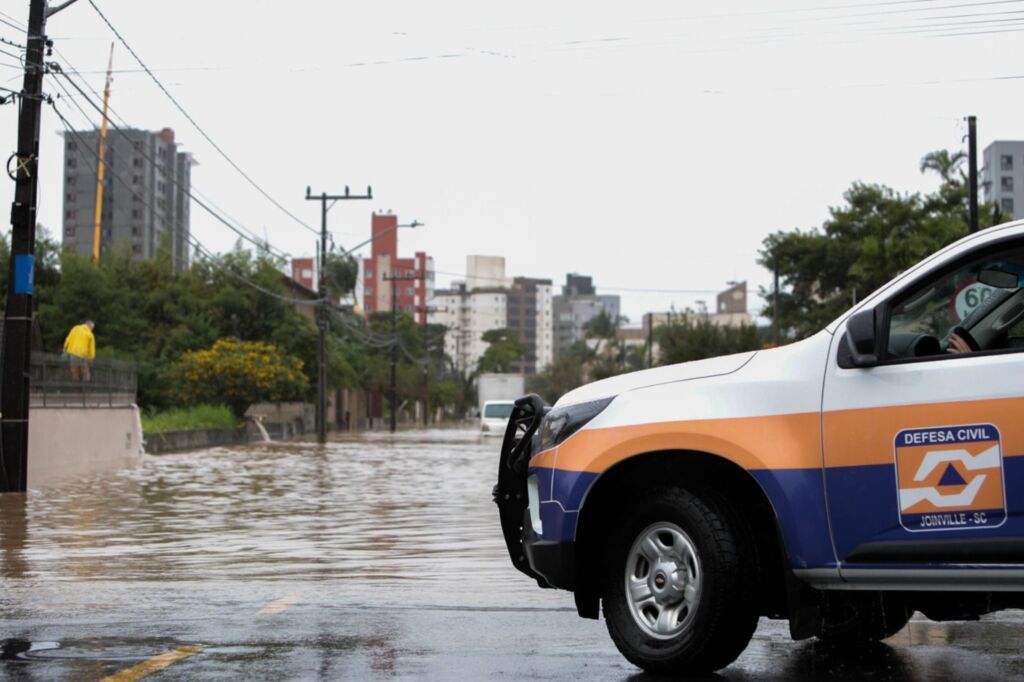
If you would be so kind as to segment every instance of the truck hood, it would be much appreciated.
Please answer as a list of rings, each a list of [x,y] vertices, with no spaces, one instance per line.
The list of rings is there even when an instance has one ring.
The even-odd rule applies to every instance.
[[[759,351],[742,353],[654,368],[608,378],[582,386],[567,393],[556,402],[557,407],[592,401],[615,396],[625,392],[655,385],[698,379],[727,374],[737,371],[751,360]]]

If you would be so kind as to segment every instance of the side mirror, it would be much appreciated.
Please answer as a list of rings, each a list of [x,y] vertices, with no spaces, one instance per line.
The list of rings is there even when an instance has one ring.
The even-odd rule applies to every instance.
[[[850,359],[854,367],[865,368],[876,366],[879,362],[876,344],[876,317],[874,309],[859,311],[848,319],[846,330],[846,339],[850,354]]]

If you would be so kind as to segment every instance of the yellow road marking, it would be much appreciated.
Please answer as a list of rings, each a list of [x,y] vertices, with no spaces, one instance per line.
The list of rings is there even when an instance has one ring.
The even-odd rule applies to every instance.
[[[176,650],[164,653],[110,676],[103,678],[102,682],[134,682],[154,673],[164,669],[177,662],[202,651],[202,647],[192,646],[180,646]]]
[[[300,600],[300,593],[292,593],[272,602],[256,613],[257,616],[261,616],[274,615],[281,612],[294,605]]]

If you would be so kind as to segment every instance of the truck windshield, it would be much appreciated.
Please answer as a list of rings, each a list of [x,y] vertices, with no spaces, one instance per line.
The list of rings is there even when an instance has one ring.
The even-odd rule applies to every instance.
[[[484,414],[484,418],[493,419],[507,419],[511,414],[514,407],[514,403],[504,403],[500,404],[489,404],[485,406]]]

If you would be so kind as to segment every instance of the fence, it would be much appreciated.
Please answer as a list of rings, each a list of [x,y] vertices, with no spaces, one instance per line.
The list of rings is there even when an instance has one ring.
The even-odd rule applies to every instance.
[[[135,404],[137,397],[137,366],[132,363],[107,359],[96,359],[88,372],[90,380],[86,380],[83,366],[77,374],[73,371],[71,362],[58,355],[48,353],[34,352],[32,356],[30,405],[34,407],[121,407]]]

